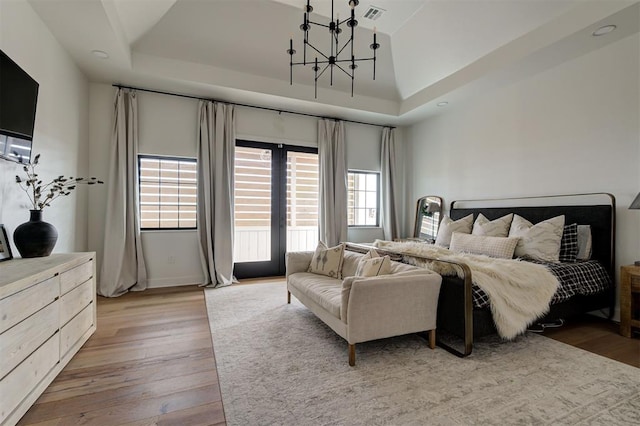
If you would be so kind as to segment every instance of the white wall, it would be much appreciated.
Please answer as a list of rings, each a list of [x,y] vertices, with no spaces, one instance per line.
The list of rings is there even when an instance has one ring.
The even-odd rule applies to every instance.
[[[41,164],[37,169],[43,180],[48,181],[60,175],[73,176],[85,176],[88,172],[87,162],[88,154],[88,82],[64,49],[59,44],[27,2],[11,2],[1,1],[0,6],[0,48],[39,83],[39,90],[33,144],[33,152],[41,154]],[[53,252],[67,252],[87,250],[87,187],[80,187],[74,194],[57,200],[43,211],[43,219],[57,227],[59,237]],[[22,168],[15,163],[0,159],[0,223],[4,224],[11,240],[16,227],[29,219],[29,202],[25,193],[21,191],[15,181],[15,174],[22,174]],[[13,256],[19,255],[12,242]]]
[[[138,96],[140,153],[192,157],[196,156],[197,100],[140,92]],[[198,283],[202,282],[196,231],[143,231],[143,246],[149,277],[149,283],[151,287]],[[280,143],[302,146],[317,146],[317,118],[237,107],[237,138],[272,143]],[[115,89],[109,85],[94,83],[90,85],[90,169],[92,174],[106,177],[108,170],[109,147],[113,121],[113,104]],[[380,171],[380,148],[381,128],[377,127],[346,123],[347,166],[354,169]],[[104,233],[104,216],[106,209],[106,185],[89,194],[89,247],[98,252],[100,262]],[[349,240],[363,242],[372,241],[383,236],[380,228],[349,229]]]
[[[489,97],[477,98],[460,105],[450,105],[439,115],[406,129],[405,136],[408,163],[407,190],[408,198],[414,200],[425,194],[443,195],[447,207],[452,200],[535,195],[564,194],[588,192],[611,192],[617,199],[616,259],[618,267],[640,259],[640,214],[627,208],[640,189],[640,151],[639,66],[640,38],[637,34],[522,81],[494,92]],[[407,231],[411,225],[413,212],[407,211]]]

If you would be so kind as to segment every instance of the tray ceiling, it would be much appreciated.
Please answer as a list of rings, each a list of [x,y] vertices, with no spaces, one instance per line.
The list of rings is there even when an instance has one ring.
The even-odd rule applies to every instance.
[[[37,13],[92,81],[127,84],[162,90],[171,90],[215,98],[397,125],[413,122],[438,111],[436,104],[441,101],[458,102],[466,96],[475,96],[490,88],[522,78],[637,32],[640,19],[638,1],[530,0],[488,1],[362,0],[357,8],[356,57],[369,57],[374,25],[377,29],[379,44],[376,81],[372,80],[371,63],[362,63],[356,71],[354,98],[350,98],[350,79],[339,72],[330,88],[328,75],[318,80],[318,99],[313,98],[313,70],[294,67],[294,85],[289,85],[288,40],[293,36],[297,59],[301,59],[302,45],[302,0],[28,0]],[[331,2],[327,0],[312,0],[314,20],[324,22],[330,14]],[[591,33],[604,23],[618,25],[618,30],[604,37],[592,37]],[[375,22],[361,16],[371,5],[385,11]],[[348,0],[335,0],[335,8],[343,20],[349,13]],[[328,39],[327,33],[312,31],[313,40],[319,44]],[[96,49],[108,52],[109,59],[99,59],[90,53]],[[3,2],[2,7],[11,7],[11,2]]]

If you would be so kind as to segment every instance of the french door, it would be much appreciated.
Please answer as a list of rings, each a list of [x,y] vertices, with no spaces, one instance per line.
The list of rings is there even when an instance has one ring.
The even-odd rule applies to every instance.
[[[234,275],[238,278],[246,278],[285,275],[284,255],[286,251],[314,250],[318,240],[318,162],[317,149],[246,141],[236,141],[235,163],[234,232]]]

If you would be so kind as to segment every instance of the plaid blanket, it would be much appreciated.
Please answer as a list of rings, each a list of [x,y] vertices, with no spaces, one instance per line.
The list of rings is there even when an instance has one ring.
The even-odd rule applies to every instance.
[[[574,263],[556,263],[528,260],[531,262],[543,265],[559,280],[559,286],[550,303],[555,304],[560,303],[567,300],[575,295],[590,295],[605,291],[611,287],[612,283],[611,278],[601,264],[597,260],[592,260]],[[487,294],[475,284],[472,289],[474,306],[478,308],[488,307],[490,303]]]

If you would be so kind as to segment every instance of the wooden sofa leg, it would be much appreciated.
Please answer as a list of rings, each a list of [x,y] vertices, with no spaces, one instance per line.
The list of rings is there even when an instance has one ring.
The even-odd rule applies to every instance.
[[[434,329],[430,330],[429,331],[429,346],[431,349],[435,349],[436,345],[436,330]]]
[[[291,294],[288,290],[287,295],[287,304],[290,304],[291,302]]]
[[[349,350],[348,348],[349,356],[349,365],[351,366],[355,366],[355,344],[349,344]]]

